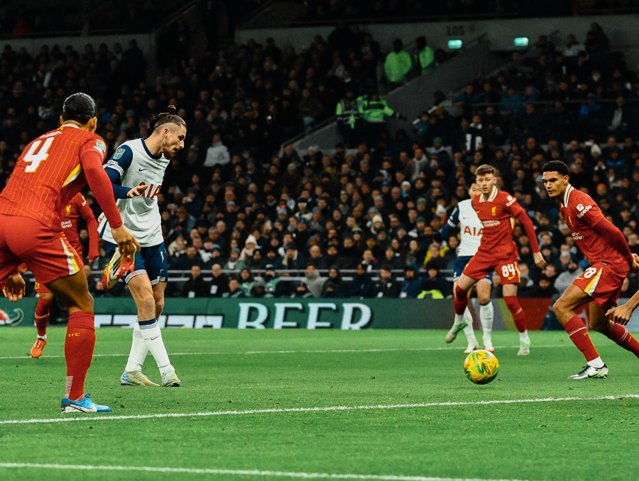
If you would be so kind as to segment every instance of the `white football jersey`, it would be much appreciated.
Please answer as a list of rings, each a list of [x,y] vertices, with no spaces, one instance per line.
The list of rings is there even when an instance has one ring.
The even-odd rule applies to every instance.
[[[483,226],[476,212],[471,205],[471,199],[467,199],[462,201],[458,204],[459,208],[459,219],[458,219],[461,237],[460,243],[458,249],[458,256],[473,256],[477,251],[480,245]]]
[[[143,183],[148,186],[143,195],[132,198],[117,198],[116,202],[125,226],[129,229],[138,240],[142,247],[150,247],[158,245],[164,242],[161,226],[161,217],[157,201],[157,197],[161,190],[165,171],[170,161],[162,154],[158,157],[152,156],[145,144],[143,138],[124,142],[105,164],[105,169],[112,169],[119,174],[121,185],[131,188]],[[114,243],[110,227],[102,214],[99,220],[99,231],[102,238],[107,241]]]

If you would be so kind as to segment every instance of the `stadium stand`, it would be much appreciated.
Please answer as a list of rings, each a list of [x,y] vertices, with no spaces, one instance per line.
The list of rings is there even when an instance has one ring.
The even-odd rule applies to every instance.
[[[454,257],[455,239],[438,239],[437,232],[456,203],[465,197],[475,166],[488,162],[499,167],[503,181],[535,220],[544,251],[554,268],[536,273],[521,228],[516,233],[523,254],[522,265],[535,287],[540,279],[554,280],[573,260],[584,263],[558,219],[557,206],[549,201],[539,183],[540,166],[548,159],[563,159],[571,165],[574,183],[592,194],[607,215],[624,230],[634,251],[639,252],[635,233],[638,216],[639,149],[636,136],[639,81],[618,52],[610,52],[606,34],[595,23],[584,39],[571,38],[561,46],[542,36],[525,55],[515,51],[509,64],[493,75],[472,77],[462,91],[452,94],[440,92],[426,102],[411,131],[400,129],[380,141],[298,151],[285,141],[299,132],[309,116],[308,127],[333,114],[338,101],[352,85],[360,96],[380,86],[377,81],[384,53],[365,29],[350,27],[324,39],[318,36],[308,48],[297,51],[269,40],[262,45],[254,41],[207,52],[200,61],[188,57],[162,70],[153,82],[147,82],[146,59],[134,41],[126,45],[87,45],[81,53],[68,47],[43,48],[35,55],[6,46],[0,56],[0,68],[6,80],[0,92],[0,160],[2,185],[26,139],[55,125],[62,100],[69,90],[86,90],[98,99],[100,132],[112,151],[122,141],[147,135],[151,116],[170,103],[177,104],[189,127],[188,149],[170,164],[159,200],[166,242],[176,276],[170,292],[177,296],[200,275],[207,285],[193,290],[196,296],[215,283],[214,265],[238,278],[242,292],[252,294],[255,287],[266,296],[307,296],[324,295],[385,296],[392,292],[413,297],[441,282]],[[388,266],[400,289],[377,287],[380,268]],[[424,285],[412,288],[406,270],[418,272]],[[94,282],[97,295],[105,295],[99,282]],[[107,261],[103,256],[93,267],[99,269]],[[202,267],[199,275],[190,273],[195,265]],[[629,289],[636,288],[636,277],[631,278]],[[309,262],[320,270],[309,273]]]

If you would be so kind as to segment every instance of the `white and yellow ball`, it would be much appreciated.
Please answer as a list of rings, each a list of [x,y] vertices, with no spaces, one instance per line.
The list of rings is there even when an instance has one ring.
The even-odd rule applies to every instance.
[[[494,380],[498,373],[500,365],[496,356],[491,352],[484,350],[476,350],[469,354],[464,361],[464,370],[468,379],[474,383],[479,384],[486,384]]]

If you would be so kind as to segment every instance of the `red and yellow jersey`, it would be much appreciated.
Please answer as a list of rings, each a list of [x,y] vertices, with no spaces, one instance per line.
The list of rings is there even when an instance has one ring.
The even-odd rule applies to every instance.
[[[603,263],[621,266],[627,269],[628,262],[624,256],[611,246],[604,237],[593,229],[598,223],[606,219],[597,204],[588,194],[568,185],[566,189],[560,206],[561,214],[570,231],[575,242],[590,264]]]
[[[497,258],[513,255],[517,256],[517,247],[513,239],[513,224],[512,217],[518,217],[521,213],[525,213],[514,197],[506,192],[500,190],[495,187],[490,195],[486,198],[481,195],[473,197],[471,203],[481,222],[483,227],[481,240],[478,252],[488,253]]]
[[[89,149],[94,149],[100,153],[103,162],[106,154],[106,145],[100,136],[82,129],[73,124],[65,124],[58,129],[45,133],[28,144],[20,156],[12,174],[0,196],[0,213],[28,217],[36,220],[55,231],[61,230],[61,216],[70,199],[87,184],[80,162],[82,154]]]
[[[98,242],[97,221],[85,198],[81,193],[77,193],[63,209],[61,226],[68,241],[82,257],[82,245],[79,238],[78,229],[78,222],[81,217],[86,224],[89,235],[89,257],[91,258],[98,255]]]

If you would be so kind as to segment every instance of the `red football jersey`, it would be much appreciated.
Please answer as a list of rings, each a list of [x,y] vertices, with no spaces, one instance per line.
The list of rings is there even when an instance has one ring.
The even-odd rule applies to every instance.
[[[0,213],[28,217],[36,220],[53,230],[61,231],[61,217],[64,206],[68,204],[71,198],[87,184],[81,165],[80,159],[83,153],[90,149],[98,150],[104,162],[106,151],[106,145],[100,136],[82,129],[73,124],[65,124],[58,129],[45,133],[28,144],[20,156],[12,174],[0,196]]]
[[[569,228],[576,244],[591,265],[600,262],[611,264],[627,266],[628,262],[624,256],[615,249],[611,248],[610,243],[592,228],[605,218],[599,207],[588,194],[568,185],[560,205],[561,215]]]
[[[516,217],[522,213],[526,215],[514,196],[495,188],[486,200],[482,199],[482,195],[474,196],[471,201],[471,205],[476,212],[483,226],[481,241],[478,251],[483,251],[496,258],[502,258],[508,256],[518,256],[518,250],[513,238],[512,222],[511,218]]]
[[[63,217],[61,224],[67,239],[82,257],[82,245],[79,238],[78,229],[78,222],[81,217],[85,221],[89,235],[89,257],[98,256],[98,241],[97,222],[93,213],[82,194],[78,192],[64,208]]]

